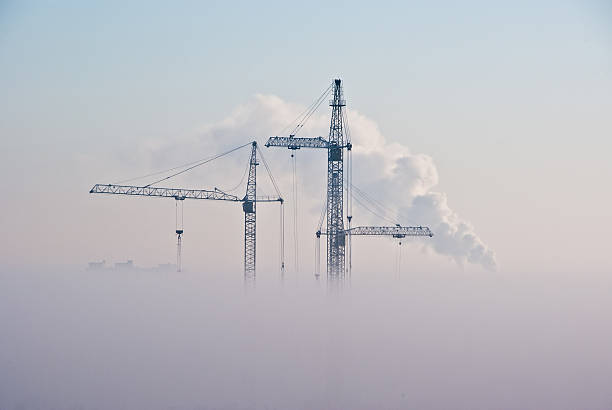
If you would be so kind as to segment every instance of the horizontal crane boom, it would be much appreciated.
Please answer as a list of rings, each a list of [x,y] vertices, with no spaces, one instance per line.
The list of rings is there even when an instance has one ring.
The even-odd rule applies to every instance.
[[[359,227],[355,227],[344,231],[346,235],[378,236],[391,236],[395,238],[403,238],[408,236],[413,237],[421,237],[423,236],[434,237],[429,227],[415,226],[417,227],[410,226],[406,227],[402,226],[361,226]],[[327,235],[327,232],[316,231],[317,238],[321,235]]]
[[[284,202],[283,198],[279,197],[269,196],[257,196],[255,202]]]
[[[321,137],[312,137],[296,138],[292,136],[287,137],[281,136],[275,136],[269,138],[265,145],[267,147],[286,147],[290,149],[294,150],[302,148],[323,148],[327,149],[330,145],[328,141]]]
[[[107,184],[96,184],[90,191],[90,193],[98,193],[122,195],[158,197],[162,197],[182,199],[196,199],[219,200],[238,202],[243,202],[244,200],[234,195],[226,193],[218,189],[212,190],[205,190],[174,188],[162,188],[150,187],[130,186]],[[272,196],[258,196],[254,202],[284,202],[283,198]]]
[[[241,202],[241,199],[234,195],[228,194],[218,190],[211,191],[211,190],[186,189],[178,188],[144,187],[106,184],[96,184],[90,191],[90,193],[97,193],[121,195],[174,198],[193,199],[223,200],[228,201]]]
[[[406,227],[402,226],[363,226],[351,228],[345,231],[347,234],[354,235],[386,236],[391,236],[395,238],[403,238],[409,236],[415,236],[413,237],[424,236],[433,237],[433,234],[429,228],[420,226],[415,227],[411,226]]]

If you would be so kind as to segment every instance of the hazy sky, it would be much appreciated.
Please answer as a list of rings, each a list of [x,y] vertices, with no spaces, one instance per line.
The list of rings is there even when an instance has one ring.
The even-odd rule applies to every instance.
[[[211,155],[188,148],[172,162],[137,162],[136,153],[207,135],[202,131],[231,117],[238,107],[253,101],[254,95],[277,96],[288,104],[307,106],[335,76],[343,77],[349,108],[372,121],[389,144],[400,143],[412,153],[430,156],[440,177],[433,191],[445,193],[452,211],[473,225],[478,236],[495,252],[500,268],[515,271],[610,271],[609,242],[612,165],[608,158],[612,128],[609,113],[612,103],[612,7],[605,1],[575,2],[486,2],[384,3],[374,8],[355,2],[341,4],[266,2],[223,3],[203,2],[176,4],[155,3],[6,2],[1,6],[0,51],[1,118],[2,224],[6,233],[1,240],[0,263],[5,265],[36,264],[84,264],[87,260],[132,257],[151,264],[173,260],[172,238],[159,233],[173,230],[173,204],[148,201],[90,198],[86,193],[94,182],[110,182]],[[219,141],[217,151],[257,136],[260,141],[280,130],[262,127],[249,135],[236,135],[226,145]],[[227,240],[240,240],[240,212],[235,211],[238,221],[212,225],[215,231],[233,229]],[[311,240],[317,220],[304,215],[302,243]],[[414,257],[432,266],[453,267],[445,257]],[[275,173],[289,173],[289,162],[276,162]],[[309,241],[304,263],[312,263],[312,245]],[[162,256],[146,257],[157,247],[167,250]],[[137,238],[139,229],[159,241]],[[217,205],[205,204],[190,208],[211,210]],[[384,164],[367,164],[372,169],[384,168]],[[112,244],[125,245],[123,255]],[[328,118],[329,106],[318,113]],[[325,180],[317,180],[321,193]],[[291,185],[281,186],[288,195]]]
[[[609,1],[543,1],[385,2],[133,2],[0,2],[0,329],[0,408],[227,408],[610,409],[612,368],[610,321],[612,198],[612,6]],[[262,148],[287,200],[287,276],[283,286],[278,281],[278,205],[258,206],[258,281],[256,290],[245,292],[241,283],[243,214],[239,204],[185,200],[184,275],[98,273],[82,272],[88,261],[133,259],[142,267],[175,261],[174,200],[94,196],[87,193],[94,183],[110,183],[203,158],[255,139],[263,144],[308,105],[337,77],[343,78],[355,151],[354,183],[413,223],[433,225],[436,238],[415,240],[402,247],[402,274],[394,273],[399,249],[391,239],[355,238],[353,284],[338,292],[313,279],[314,236],[324,192],[326,166],[322,152],[298,152],[300,273],[293,272],[290,159],[288,151]],[[196,188],[230,188],[239,181],[249,154],[243,149],[225,160],[171,183]],[[330,107],[322,107],[301,133],[326,136]],[[388,224],[355,207],[358,224]],[[259,166],[260,193],[273,193]]]

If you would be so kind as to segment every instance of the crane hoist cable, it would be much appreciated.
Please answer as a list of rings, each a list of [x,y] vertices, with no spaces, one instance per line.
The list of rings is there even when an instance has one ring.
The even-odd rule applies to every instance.
[[[322,226],[324,218],[326,214],[327,206],[327,195],[322,207],[319,220],[317,227],[315,242],[315,276],[318,278],[320,274],[320,239]]]
[[[279,252],[280,258],[281,274],[283,278],[284,276],[285,269],[284,250],[284,204],[282,201],[280,204],[280,231]]]
[[[320,236],[318,233],[315,239],[315,277],[318,279],[320,275]]]
[[[297,166],[296,153],[294,150],[291,155],[292,161],[292,174],[293,196],[293,217],[294,239],[294,248],[295,270],[297,272],[299,272],[299,254],[298,231],[298,200],[297,177]]]
[[[280,227],[279,250],[280,258],[281,274],[284,274],[285,265],[284,252],[284,201],[280,200]],[[262,151],[260,149],[258,144],[257,146],[257,150],[259,153],[262,161],[275,190],[279,198],[282,198],[282,195],[279,189],[275,179],[265,158]]]
[[[325,201],[323,204],[320,215],[319,221],[317,227],[317,228],[319,232],[322,228],[323,221],[326,214],[327,206],[327,195]]]
[[[347,223],[348,231],[346,247],[346,252],[348,252],[348,260],[347,273],[350,277],[352,270],[352,245],[351,224],[353,215],[352,210],[353,197],[352,188],[352,153],[351,134],[348,119],[348,110],[346,109],[341,112],[342,116],[341,118],[345,136],[346,137],[347,155],[347,171],[345,174],[346,185]]]
[[[183,208],[184,198],[175,197],[175,230],[177,237],[177,253],[176,260],[177,272],[182,272],[182,239],[184,231],[184,217]]]
[[[402,245],[401,238],[398,243],[398,251],[396,259],[396,273],[398,277],[401,275],[401,271],[402,251]]]

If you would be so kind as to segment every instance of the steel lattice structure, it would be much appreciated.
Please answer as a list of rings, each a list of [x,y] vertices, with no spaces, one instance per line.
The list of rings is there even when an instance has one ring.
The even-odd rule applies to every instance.
[[[304,148],[312,148],[327,149],[328,157],[326,214],[327,227],[326,232],[321,232],[320,227],[316,234],[318,239],[322,235],[327,235],[327,274],[330,279],[343,278],[347,272],[346,267],[346,253],[347,237],[349,245],[351,235],[390,236],[398,238],[403,238],[407,236],[419,236],[432,237],[433,233],[426,227],[376,226],[350,228],[351,215],[347,216],[349,229],[345,230],[343,218],[344,214],[343,202],[344,182],[344,148],[350,154],[352,146],[349,138],[345,140],[345,135],[343,109],[346,105],[340,79],[335,79],[333,85],[333,97],[330,102],[332,109],[329,134],[327,141],[321,137],[303,137],[297,138],[293,135],[288,136],[275,136],[268,139],[265,147],[283,147],[293,150]],[[349,165],[347,184],[348,191],[347,200],[350,196],[351,178]]]
[[[228,194],[218,189],[206,190],[175,188],[167,188],[147,186],[137,186],[106,184],[96,184],[91,188],[90,193],[120,195],[153,197],[172,198],[179,200],[189,199],[210,200],[217,200],[235,202],[242,202],[244,214],[244,269],[245,279],[251,279],[255,278],[256,258],[256,202],[278,202],[282,204],[284,200],[280,195],[278,197],[266,196],[256,197],[256,168],[259,164],[257,160],[258,143],[252,141],[246,193],[243,198]],[[177,229],[178,241],[180,241],[183,232],[181,228],[180,235]]]
[[[193,199],[201,199],[216,200],[233,201],[240,202],[239,198],[233,195],[217,190],[200,190],[192,189],[170,188],[143,186],[134,186],[107,184],[95,184],[89,193],[98,193],[122,195],[157,197]]]
[[[244,272],[246,280],[255,278],[256,256],[256,166],[258,165],[256,155],[257,147],[257,143],[253,141],[250,159],[246,193],[243,201],[244,221]]]
[[[344,231],[345,238],[351,239],[352,236],[389,236],[394,238],[401,239],[408,237],[433,237],[433,234],[429,227],[417,226],[402,226],[398,224],[394,226],[362,226],[350,228]],[[319,242],[321,235],[327,235],[327,233],[319,230],[316,233],[317,243],[315,251],[316,253],[316,257],[315,276],[318,277],[320,268],[319,269],[320,242]],[[349,267],[350,265],[350,254],[349,256]],[[350,267],[348,272],[350,276]],[[401,241],[399,243],[401,246]]]
[[[265,146],[268,147],[272,146],[277,147],[285,147],[289,149],[296,150],[302,148],[323,148],[327,149],[330,145],[328,141],[319,136],[320,137],[306,137],[296,138],[293,136],[283,137],[285,136],[276,136],[274,137],[270,137]]]
[[[351,228],[345,231],[348,235],[380,236],[391,236],[395,238],[416,237],[433,237],[433,234],[428,227],[416,226],[417,227],[411,226],[406,227],[402,226],[363,226]]]
[[[342,94],[341,80],[337,78],[334,82],[333,98],[330,102],[332,111],[329,135],[328,158],[327,191],[327,275],[333,277],[342,277],[345,272],[345,239],[343,215],[343,188],[344,176],[343,157],[344,135],[342,109],[346,104]]]

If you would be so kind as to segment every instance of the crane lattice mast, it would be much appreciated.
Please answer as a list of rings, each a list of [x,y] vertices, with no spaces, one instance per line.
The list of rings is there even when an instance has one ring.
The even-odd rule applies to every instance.
[[[249,170],[247,184],[246,194],[243,200],[244,222],[244,270],[245,278],[250,279],[255,278],[256,254],[256,166],[258,165],[256,156],[257,148],[257,143],[253,141],[249,165]]]
[[[345,272],[345,239],[343,215],[343,197],[344,165],[343,158],[344,136],[342,110],[346,103],[343,97],[341,79],[335,79],[334,84],[333,99],[329,102],[332,109],[329,137],[328,158],[327,189],[327,276],[336,277],[342,277]]]

